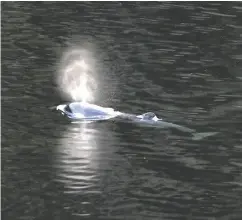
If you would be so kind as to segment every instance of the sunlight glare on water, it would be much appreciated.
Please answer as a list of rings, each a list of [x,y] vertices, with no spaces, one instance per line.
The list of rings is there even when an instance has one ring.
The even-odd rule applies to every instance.
[[[76,124],[67,128],[63,134],[63,137],[61,138],[60,147],[58,148],[56,153],[59,155],[56,162],[57,170],[58,181],[65,183],[66,193],[85,193],[86,190],[90,192],[94,190],[96,193],[95,185],[98,180],[98,175],[95,171],[99,165],[98,166],[99,157],[98,148],[97,150],[98,144],[95,138],[96,132],[86,126],[86,124],[82,124],[79,126]]]
[[[70,99],[74,101],[86,101],[90,102],[94,100],[95,95],[95,91],[97,87],[94,75],[95,75],[94,67],[94,63],[92,59],[91,53],[86,50],[82,49],[70,49],[65,52],[61,60],[58,74],[57,79],[62,95],[66,96]]]

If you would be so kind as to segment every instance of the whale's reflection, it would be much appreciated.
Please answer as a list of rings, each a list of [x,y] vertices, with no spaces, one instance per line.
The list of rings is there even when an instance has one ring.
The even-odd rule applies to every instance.
[[[111,157],[112,151],[113,135],[108,131],[104,131],[108,129],[104,124],[100,124],[97,126],[91,123],[92,124],[74,124],[68,125],[60,141],[60,144],[57,148],[57,155],[55,164],[57,169],[57,176],[58,180],[64,183],[66,189],[66,193],[100,193],[100,169],[105,169],[108,162],[108,158],[106,157]],[[101,140],[102,145],[98,145]]]

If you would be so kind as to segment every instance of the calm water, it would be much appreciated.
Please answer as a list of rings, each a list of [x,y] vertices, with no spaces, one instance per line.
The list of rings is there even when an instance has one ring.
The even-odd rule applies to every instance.
[[[173,2],[147,3],[131,2],[93,3],[6,2],[2,4],[2,175],[2,216],[4,220],[26,219],[105,219],[216,219],[229,220],[242,218],[242,98],[242,6],[241,2],[205,3],[184,3]],[[108,122],[84,125],[74,125],[67,122],[59,115],[49,110],[50,107],[67,101],[58,94],[55,78],[57,67],[63,52],[70,45],[84,45],[95,49],[95,58],[100,64],[97,73],[99,88],[95,103],[117,108],[118,110],[137,114],[152,111],[168,121],[194,128],[200,131],[220,131],[218,135],[195,142],[188,136],[169,129],[161,129],[142,128],[134,124]]]

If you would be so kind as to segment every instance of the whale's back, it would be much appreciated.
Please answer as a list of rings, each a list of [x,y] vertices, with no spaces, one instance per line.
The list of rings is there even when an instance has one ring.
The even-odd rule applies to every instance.
[[[111,108],[107,108],[99,106],[92,104],[79,102],[69,103],[69,108],[73,114],[81,114],[85,116],[83,117],[91,117],[99,115],[107,115],[112,113],[115,111]]]

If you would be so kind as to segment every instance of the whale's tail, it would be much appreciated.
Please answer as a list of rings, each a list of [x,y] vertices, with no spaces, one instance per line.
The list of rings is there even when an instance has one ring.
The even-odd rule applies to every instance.
[[[220,132],[196,132],[196,130],[195,129],[191,129],[187,127],[175,124],[162,121],[158,121],[159,123],[164,125],[164,127],[172,127],[177,129],[183,132],[192,134],[192,140],[200,140],[210,136],[216,135],[216,134]]]
[[[207,137],[212,136],[217,134],[219,132],[202,132],[200,133],[193,133],[192,141],[193,140],[200,140]]]

